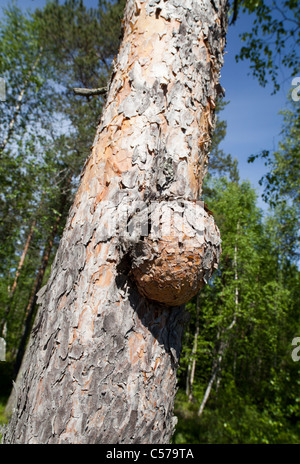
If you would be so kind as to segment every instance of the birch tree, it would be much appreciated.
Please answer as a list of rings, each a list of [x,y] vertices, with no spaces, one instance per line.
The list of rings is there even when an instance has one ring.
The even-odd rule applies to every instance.
[[[0,156],[1,160],[5,159],[5,152],[9,151],[10,144],[26,138],[31,134],[30,126],[37,122],[41,124],[45,123],[44,115],[50,115],[49,94],[49,86],[47,81],[51,76],[51,70],[46,64],[44,57],[44,49],[39,45],[37,23],[33,21],[18,8],[13,5],[4,10],[4,18],[0,23],[1,28],[0,35],[0,73],[6,82],[6,99],[0,107]]]
[[[221,249],[219,232],[212,217],[200,204],[203,179],[207,169],[209,144],[214,124],[213,116],[223,56],[227,23],[227,1],[191,0],[128,0],[124,16],[124,35],[108,89],[107,101],[96,134],[90,156],[84,166],[79,187],[65,227],[47,285],[39,292],[39,308],[22,369],[23,375],[17,393],[17,404],[4,437],[6,443],[168,443],[174,431],[173,403],[176,390],[176,370],[179,359],[185,319],[184,305],[204,284],[217,266]]]

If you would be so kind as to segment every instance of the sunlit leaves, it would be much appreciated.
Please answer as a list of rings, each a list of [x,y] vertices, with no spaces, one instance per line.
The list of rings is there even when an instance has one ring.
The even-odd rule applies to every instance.
[[[203,414],[199,421],[194,404],[187,406],[183,393],[178,398],[178,412],[181,418],[175,443],[183,443],[184,437],[192,443],[296,443],[299,432],[295,426],[296,419],[299,415],[298,395],[299,369],[291,360],[289,347],[293,336],[300,329],[299,300],[299,272],[292,262],[293,256],[291,245],[295,230],[288,210],[282,209],[264,219],[256,204],[256,194],[248,183],[237,184],[224,179],[210,180],[208,204],[214,211],[216,221],[221,231],[223,251],[219,267],[208,285],[201,291],[200,300],[199,331],[196,376],[193,391],[198,407],[211,376],[221,343],[227,342],[228,346],[224,354],[214,386]],[[196,302],[192,301],[188,308],[191,314],[191,319],[184,345],[181,367],[181,385],[184,386],[186,370],[190,357],[196,318],[195,306]],[[236,315],[236,323],[232,331],[225,330]],[[268,161],[269,152],[264,152],[263,157]],[[187,419],[189,427],[184,427]]]
[[[300,61],[299,57],[300,35],[300,11],[299,2],[295,1],[289,1],[279,2],[275,0],[268,2],[264,0],[244,0],[239,7],[243,12],[250,13],[253,20],[252,30],[243,32],[240,37],[243,44],[239,53],[236,57],[237,60],[249,60],[252,73],[263,87],[271,80],[274,92],[279,91],[280,83],[279,72],[282,67],[288,68],[292,75],[296,75],[299,71]]]

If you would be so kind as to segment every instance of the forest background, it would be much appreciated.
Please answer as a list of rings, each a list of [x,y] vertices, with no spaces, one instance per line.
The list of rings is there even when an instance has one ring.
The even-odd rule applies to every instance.
[[[299,239],[300,83],[299,52],[300,32],[300,9],[297,1],[245,1],[232,4],[224,75],[226,95],[220,94],[216,110],[217,117],[203,199],[213,213],[221,232],[223,253],[218,270],[205,288],[186,306],[191,316],[185,334],[179,371],[176,413],[179,419],[173,443],[300,443],[300,374]],[[67,0],[58,2],[36,1],[29,11],[17,4],[7,2],[0,16],[0,190],[0,334],[5,355],[0,362],[1,421],[6,421],[5,406],[22,360],[36,310],[36,293],[47,280],[68,212],[78,185],[80,174],[89,152],[106,95],[84,97],[73,94],[73,87],[104,88],[110,76],[113,57],[117,54],[121,33],[121,20],[125,1],[91,1]],[[226,73],[235,58],[239,54],[240,84],[231,86]],[[279,102],[283,104],[280,117],[275,109]],[[261,126],[259,133],[251,125],[254,120]],[[244,108],[248,101],[254,101],[254,106]]]

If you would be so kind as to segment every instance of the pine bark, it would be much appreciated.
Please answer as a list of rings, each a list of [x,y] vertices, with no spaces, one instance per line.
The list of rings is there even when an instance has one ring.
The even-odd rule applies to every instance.
[[[178,365],[185,319],[184,305],[172,307],[150,300],[140,294],[131,273],[131,248],[133,237],[124,236],[124,222],[120,221],[120,212],[124,204],[130,207],[136,201],[166,201],[178,198],[191,202],[198,200],[208,161],[208,143],[213,126],[213,113],[227,23],[227,5],[226,1],[164,0],[129,1],[125,9],[123,39],[109,87],[106,105],[98,127],[91,154],[84,167],[80,185],[65,228],[47,285],[38,293],[40,306],[25,358],[22,380],[17,391],[17,405],[4,438],[6,443],[169,443],[176,421],[172,414],[176,387],[176,369]]]

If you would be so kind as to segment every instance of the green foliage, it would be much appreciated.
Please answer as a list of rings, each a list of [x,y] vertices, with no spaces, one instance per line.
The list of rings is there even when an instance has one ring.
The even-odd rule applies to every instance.
[[[294,230],[281,229],[282,213],[277,216],[272,214],[264,219],[256,204],[256,193],[246,181],[240,184],[222,178],[210,181],[208,206],[214,210],[215,219],[220,229],[222,238],[222,255],[219,267],[209,284],[200,293],[198,349],[196,356],[196,370],[193,388],[193,403],[188,403],[188,399],[183,392],[187,378],[196,323],[196,301],[192,301],[188,307],[191,314],[191,320],[185,336],[181,361],[179,384],[181,391],[177,399],[177,407],[180,420],[174,439],[176,443],[235,443],[296,443],[299,438],[299,398],[300,366],[291,360],[291,343],[299,326],[299,271],[294,264],[290,248],[283,250],[282,245]],[[207,386],[216,368],[217,374],[207,404],[200,418],[197,414]]]
[[[276,407],[268,409],[261,408],[250,398],[240,394],[236,388],[233,380],[226,379],[224,386],[213,399],[213,405],[204,410],[203,416],[200,419],[197,414],[197,405],[194,403],[188,403],[184,398],[182,393],[178,395],[175,410],[179,420],[173,440],[175,444],[299,444],[299,426],[288,421]]]
[[[227,126],[227,122],[221,119],[222,111],[229,102],[225,102],[222,98],[218,98],[215,111],[215,127],[210,148],[209,161],[209,169],[204,181],[204,192],[208,194],[210,176],[223,176],[228,175],[232,181],[238,181],[239,177],[237,159],[232,159],[231,154],[225,154],[223,150],[220,147],[221,141],[225,138]]]
[[[39,9],[31,14],[23,12],[14,5],[6,9],[0,27],[0,75],[5,78],[7,85],[7,100],[0,103],[1,130],[0,149],[1,162],[0,173],[0,333],[7,323],[7,360],[14,360],[27,316],[26,312],[35,281],[43,265],[43,256],[51,243],[50,265],[65,223],[67,213],[78,185],[79,176],[85,160],[89,154],[96,127],[103,105],[102,97],[81,98],[73,94],[72,87],[104,87],[110,75],[112,59],[117,54],[121,32],[121,19],[125,1],[110,2],[100,1],[98,7],[93,9],[85,7],[82,1],[67,0],[63,3],[55,1],[47,3],[44,9]],[[31,240],[18,277],[16,288],[12,296],[11,290],[28,236]],[[44,283],[49,273],[49,267],[43,278]],[[60,221],[56,231],[57,217]]]
[[[264,200],[270,205],[274,212],[278,227],[278,246],[284,253],[280,254],[297,259],[299,255],[299,224],[300,202],[300,182],[299,177],[300,154],[299,150],[300,130],[300,109],[298,104],[290,102],[291,109],[282,111],[283,119],[282,139],[277,150],[272,153],[265,150],[261,153],[257,155],[252,155],[248,158],[248,162],[253,162],[258,158],[264,159],[265,165],[269,172],[261,178],[259,183],[265,187],[263,195]]]
[[[45,59],[45,53],[38,40],[38,28],[37,23],[13,4],[4,11],[5,15],[0,25],[0,75],[6,80],[6,101],[0,104],[1,133],[0,138],[0,157],[2,157],[7,143],[11,141],[20,144],[37,133],[32,129],[37,123],[39,127],[39,132],[42,132],[42,127],[47,127],[47,121],[51,112],[51,105],[49,80],[51,76],[51,70]]]
[[[260,183],[265,186],[264,198],[274,207],[280,201],[291,199],[293,204],[297,206],[299,213],[300,201],[300,184],[299,175],[300,155],[299,151],[300,129],[300,107],[295,102],[291,110],[282,111],[283,119],[283,126],[282,135],[283,139],[279,144],[278,150],[273,153],[265,151],[258,155],[253,155],[249,157],[249,162],[253,162],[256,158],[260,157],[265,160],[265,166],[271,171],[261,179]]]
[[[252,73],[258,80],[261,85],[265,86],[270,78],[275,92],[279,89],[280,84],[278,80],[282,66],[288,69],[292,76],[297,75],[300,65],[299,56],[300,34],[300,9],[298,0],[285,0],[281,2],[274,0],[269,1],[263,0],[244,0],[238,3],[239,10],[250,14],[253,19],[252,31],[241,33],[241,39],[244,44],[241,49],[240,53],[236,57],[237,60],[249,60]]]

